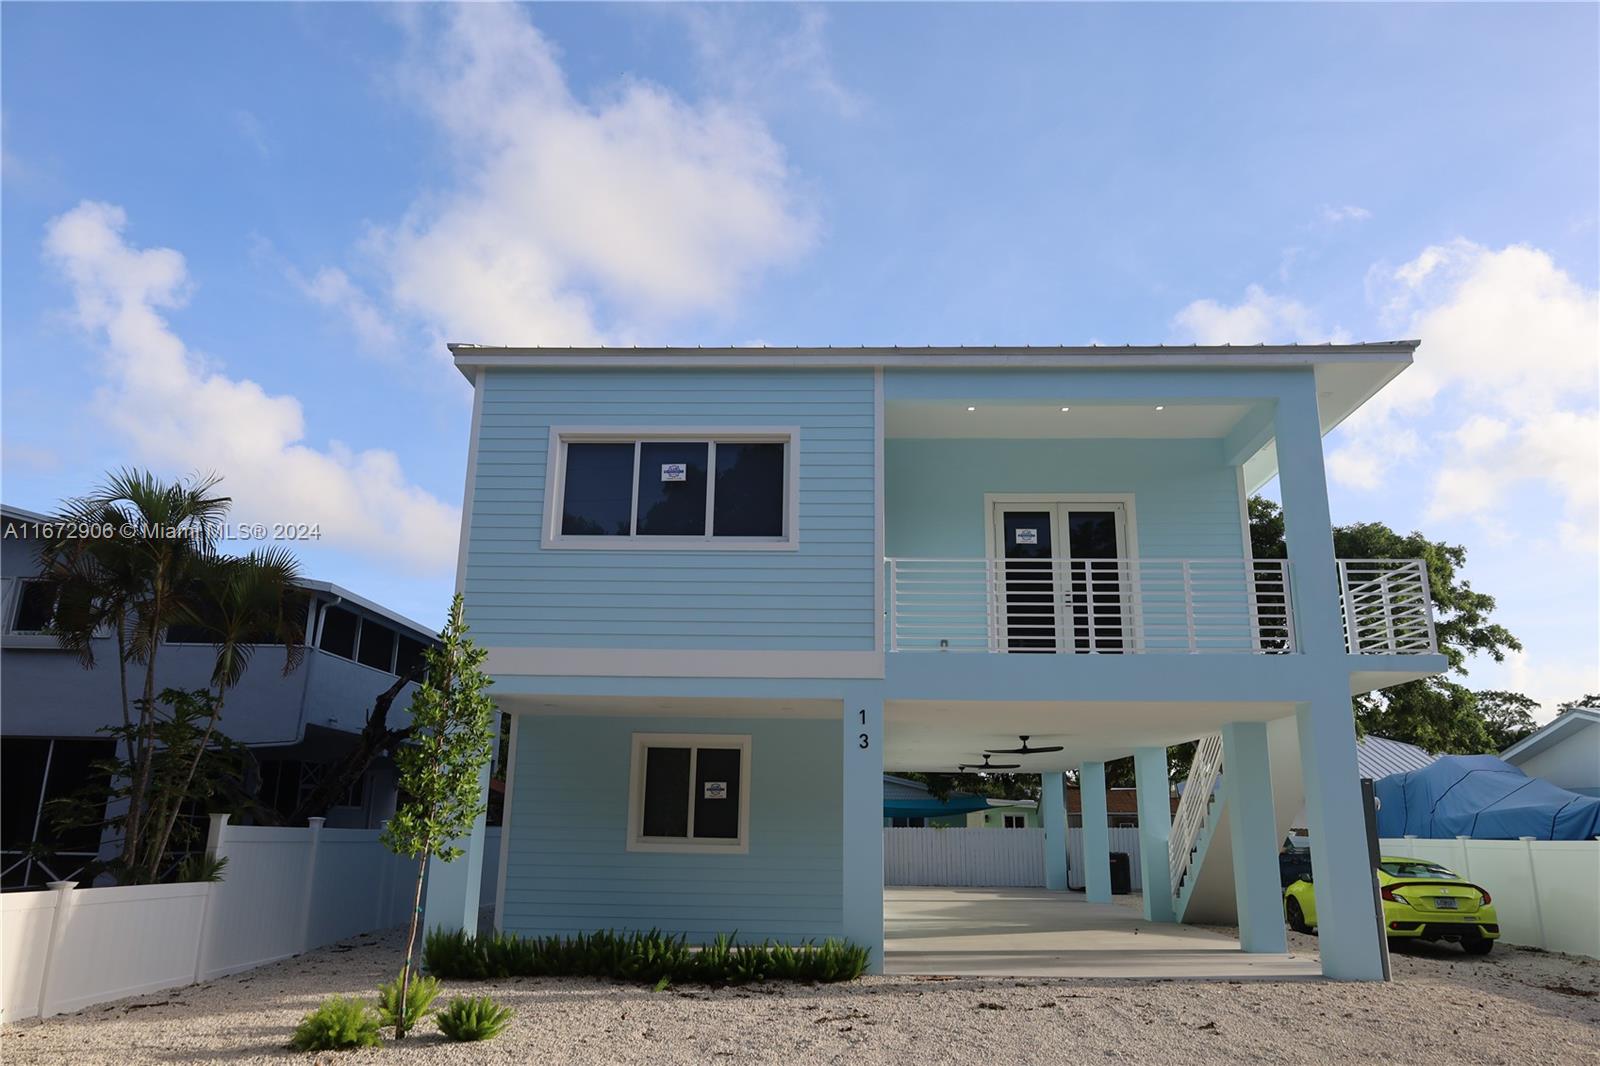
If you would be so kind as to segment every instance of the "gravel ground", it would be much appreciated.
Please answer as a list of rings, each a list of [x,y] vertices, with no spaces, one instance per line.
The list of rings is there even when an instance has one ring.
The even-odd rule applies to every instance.
[[[402,1045],[319,1057],[325,1062],[508,1062],[548,1064],[811,1063],[1017,1064],[1128,1061],[1140,1063],[1476,1063],[1517,1064],[1600,1062],[1600,960],[1497,946],[1487,958],[1469,958],[1451,945],[1415,945],[1394,954],[1395,982],[1387,986],[1323,982],[1225,983],[1011,979],[869,978],[846,986],[771,986],[743,989],[650,989],[586,980],[529,979],[487,984],[450,983],[446,994],[490,991],[518,1012],[513,1027],[488,1044],[449,1044],[427,1023]],[[0,1053],[7,1064],[315,1060],[289,1050],[286,1042],[299,1017],[330,993],[366,994],[399,968],[399,933],[365,937],[241,975],[0,1029]],[[1315,952],[1315,939],[1290,934],[1294,952]]]

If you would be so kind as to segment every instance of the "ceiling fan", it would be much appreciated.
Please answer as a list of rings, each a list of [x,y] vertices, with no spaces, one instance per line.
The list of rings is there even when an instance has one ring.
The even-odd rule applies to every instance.
[[[958,770],[962,772],[971,771],[996,771],[1016,769],[1020,767],[1020,764],[990,764],[990,754],[984,754],[984,761],[981,765],[977,764],[958,764]]]
[[[1016,754],[1021,755],[1059,752],[1065,750],[1063,745],[1054,745],[1034,747],[1028,745],[1029,735],[1018,735],[1023,744],[1020,748],[1012,749],[985,749],[990,754]]]

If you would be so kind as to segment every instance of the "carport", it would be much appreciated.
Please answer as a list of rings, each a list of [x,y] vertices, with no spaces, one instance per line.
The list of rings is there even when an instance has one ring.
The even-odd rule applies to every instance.
[[[1245,953],[1232,937],[1193,926],[1145,921],[1137,905],[1089,903],[1081,892],[1004,888],[889,887],[885,889],[885,973],[904,975],[1246,980],[1308,979],[1321,976],[1319,961],[1311,955]]]

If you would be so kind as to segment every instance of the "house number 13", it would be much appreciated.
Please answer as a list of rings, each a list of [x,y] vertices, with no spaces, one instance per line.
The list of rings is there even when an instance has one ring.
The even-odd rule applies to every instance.
[[[870,746],[870,739],[868,733],[863,732],[858,735],[859,744],[859,748],[867,750]],[[865,725],[867,716],[865,709],[859,711],[861,725]]]

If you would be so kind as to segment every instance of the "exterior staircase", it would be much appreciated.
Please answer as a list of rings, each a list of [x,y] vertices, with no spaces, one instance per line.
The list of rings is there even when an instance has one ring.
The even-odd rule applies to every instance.
[[[1215,924],[1236,924],[1232,845],[1226,798],[1222,783],[1225,771],[1220,733],[1201,739],[1185,790],[1173,819],[1170,861],[1175,914],[1180,922]],[[1291,717],[1268,723],[1268,744],[1278,841],[1285,836],[1303,807],[1304,793],[1295,720]]]

